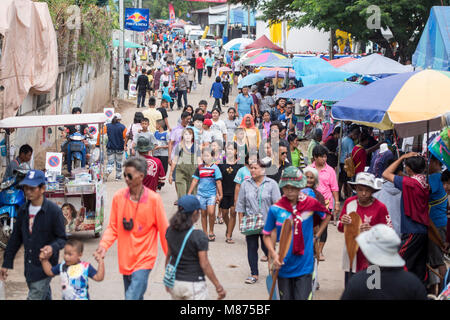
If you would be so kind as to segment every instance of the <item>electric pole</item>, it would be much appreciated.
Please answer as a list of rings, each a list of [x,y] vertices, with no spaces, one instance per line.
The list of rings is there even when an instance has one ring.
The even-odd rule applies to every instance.
[[[123,30],[124,22],[124,15],[123,0],[119,0],[119,50],[118,54],[119,60],[118,69],[119,67],[119,97],[120,99],[124,99],[124,28]]]

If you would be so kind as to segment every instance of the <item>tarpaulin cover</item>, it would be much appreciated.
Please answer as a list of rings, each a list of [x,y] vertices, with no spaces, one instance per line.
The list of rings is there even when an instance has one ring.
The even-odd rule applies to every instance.
[[[341,81],[345,80],[355,75],[354,73],[349,73],[333,67],[328,62],[321,58],[317,57],[294,57],[293,61],[293,65],[296,75],[297,80],[302,80],[304,87],[311,85],[330,82]]]
[[[278,95],[278,98],[299,99],[319,100],[334,101],[338,101],[350,95],[364,87],[363,85],[352,82],[348,82],[340,81],[341,82],[324,83],[290,90]]]
[[[268,48],[281,52],[283,52],[283,49],[280,47],[271,42],[264,34],[263,36],[262,36],[250,44],[245,47],[245,49]]]
[[[340,70],[348,72],[352,72],[364,75],[394,74],[414,71],[412,65],[403,65],[396,61],[387,57],[383,56],[379,54],[371,54],[371,55],[352,61],[339,67]]]
[[[439,70],[450,71],[450,6],[434,6],[431,10],[429,18],[422,33],[422,34],[415,52],[413,55],[412,60],[413,65],[424,69],[429,68]]]
[[[0,118],[15,116],[18,109],[30,91],[37,94],[49,92],[56,82],[58,75],[58,59],[56,35],[47,4],[43,2],[33,2],[29,0],[21,0],[7,1],[1,0],[0,5],[0,31],[5,37],[2,50],[0,84],[5,87],[3,98],[4,107]]]

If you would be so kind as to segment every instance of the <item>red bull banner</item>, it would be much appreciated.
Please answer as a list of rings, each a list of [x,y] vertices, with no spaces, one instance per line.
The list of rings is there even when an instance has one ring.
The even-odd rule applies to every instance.
[[[139,31],[139,32],[148,30],[149,26],[149,9],[127,8],[125,10],[124,28],[130,30],[135,31]]]
[[[199,2],[204,2],[219,3],[227,3],[227,0],[186,0],[184,1]]]
[[[169,3],[169,22],[174,22],[175,20],[175,13],[174,8],[172,3]]]

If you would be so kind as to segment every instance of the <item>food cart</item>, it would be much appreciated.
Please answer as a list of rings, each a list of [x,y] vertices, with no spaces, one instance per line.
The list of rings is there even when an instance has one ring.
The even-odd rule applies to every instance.
[[[7,132],[5,137],[8,163],[10,158],[10,145],[9,136],[12,129],[39,127],[43,128],[43,138],[45,140],[50,127],[54,127],[56,150],[61,150],[56,138],[59,126],[79,125],[87,124],[92,137],[89,142],[95,150],[91,155],[91,159],[85,168],[74,169],[69,177],[61,174],[62,162],[62,154],[48,152],[46,160],[46,184],[46,191],[45,196],[62,208],[65,220],[66,232],[70,234],[75,232],[86,231],[93,231],[95,237],[99,237],[103,228],[105,195],[105,187],[103,183],[104,161],[104,138],[101,133],[107,118],[104,113],[94,113],[92,114],[75,114],[31,116],[12,117],[0,120],[0,129]],[[47,164],[60,168],[50,172]],[[99,144],[97,146],[97,138],[99,134]]]

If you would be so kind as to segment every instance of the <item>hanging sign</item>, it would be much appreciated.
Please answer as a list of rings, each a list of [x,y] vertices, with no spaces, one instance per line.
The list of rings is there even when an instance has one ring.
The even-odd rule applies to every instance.
[[[149,26],[149,9],[133,8],[126,8],[125,11],[124,28],[129,30],[136,31],[144,31],[148,30]]]

